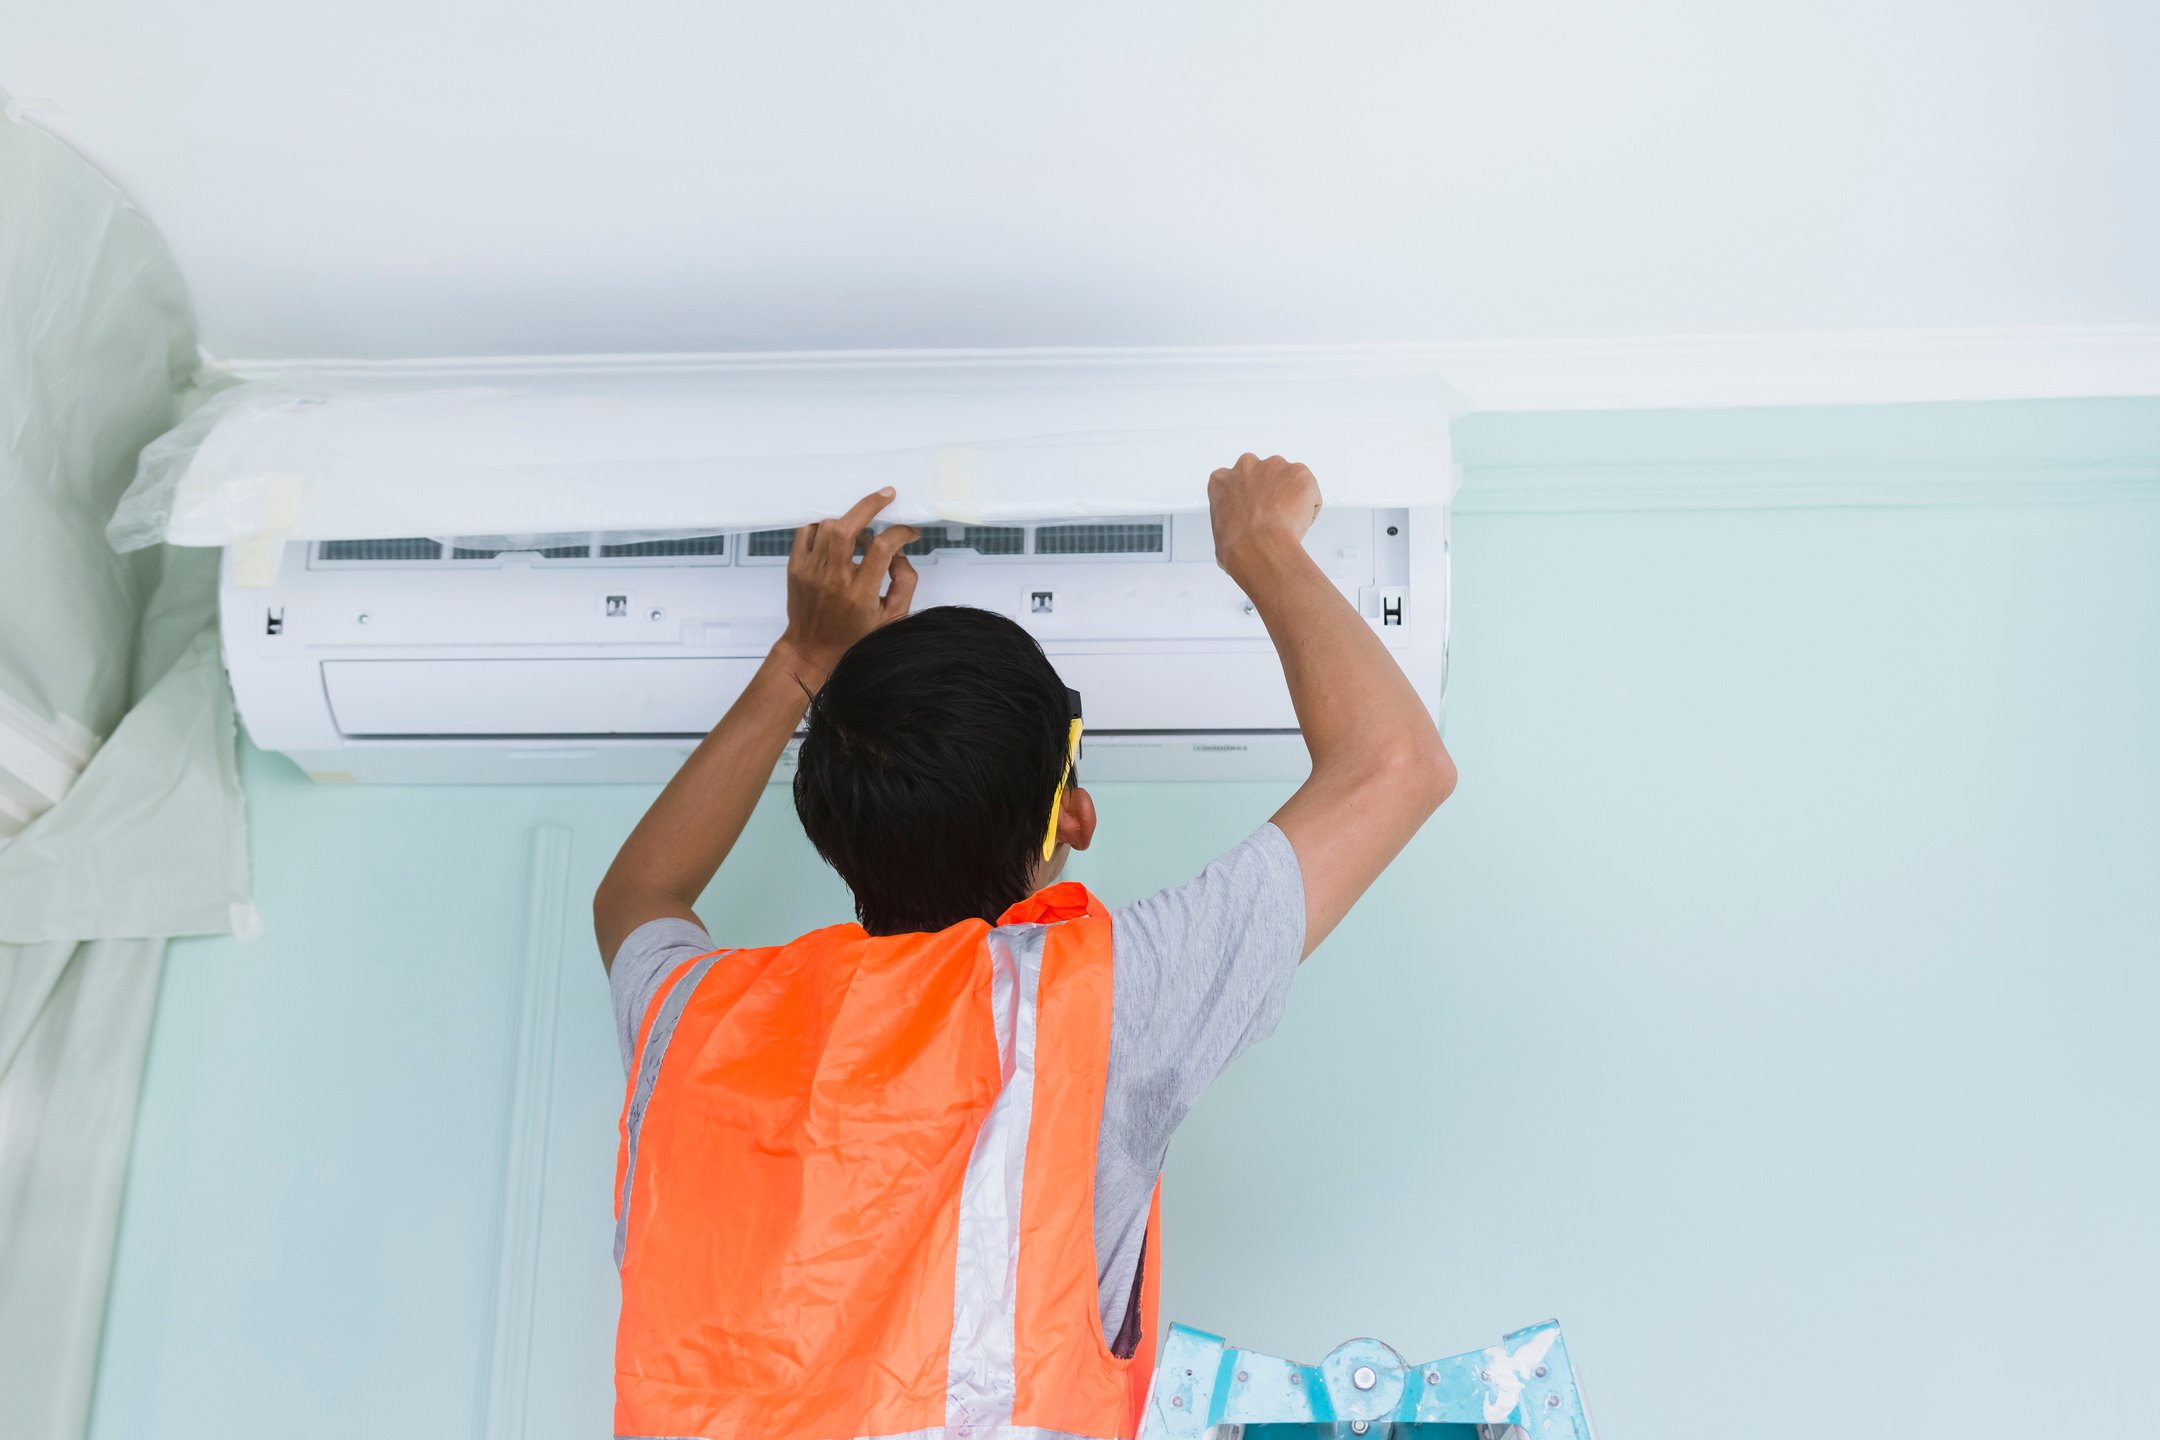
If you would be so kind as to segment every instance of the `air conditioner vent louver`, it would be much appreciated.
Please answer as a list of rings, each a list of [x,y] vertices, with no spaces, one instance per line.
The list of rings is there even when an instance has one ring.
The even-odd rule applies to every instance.
[[[729,537],[719,534],[651,540],[612,540],[605,532],[593,537],[561,535],[516,538],[462,537],[443,542],[429,537],[390,537],[316,542],[312,560],[319,564],[364,566],[439,561],[487,563],[509,556],[534,556],[543,561],[630,560],[726,561]],[[904,548],[907,555],[923,556],[942,551],[967,550],[984,557],[1023,558],[1029,555],[1056,557],[1167,556],[1167,521],[1152,518],[1022,525],[982,525],[935,521],[922,526],[922,535]],[[782,560],[789,554],[796,532],[793,528],[754,531],[741,538],[740,560]]]
[[[312,549],[312,563],[339,566],[399,566],[418,562],[445,561],[482,564],[510,557],[536,557],[539,561],[642,560],[721,561],[727,554],[727,537],[718,534],[653,540],[613,540],[604,532],[598,536],[556,535],[507,539],[496,537],[458,537],[446,543],[427,537],[391,537],[317,542]]]
[[[752,532],[747,536],[746,553],[749,557],[768,558],[785,556],[790,552],[795,532],[793,528]]]
[[[322,541],[316,547],[316,558],[323,561],[340,562],[398,562],[438,560],[442,558],[443,545],[434,539],[423,537],[405,537]]]
[[[1042,555],[1161,554],[1164,548],[1165,526],[1159,521],[1145,522],[1096,522],[1039,526],[1035,533],[1035,554]]]
[[[623,543],[603,543],[598,550],[602,557],[615,558],[701,556],[720,556],[726,553],[724,535],[706,536]]]
[[[984,555],[1019,555],[1024,553],[1026,528],[1018,526],[945,525],[925,525],[920,538],[904,547],[904,552],[912,557],[946,549],[970,549]]]
[[[590,542],[533,547],[527,546],[492,545],[480,546],[454,545],[451,558],[457,560],[493,560],[504,554],[537,554],[546,559],[584,559],[590,556]]]

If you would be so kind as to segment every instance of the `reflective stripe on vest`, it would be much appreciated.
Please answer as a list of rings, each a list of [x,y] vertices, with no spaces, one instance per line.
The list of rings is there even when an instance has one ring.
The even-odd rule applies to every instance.
[[[631,1184],[635,1172],[639,1136],[658,1072],[674,1030],[691,994],[716,962],[735,952],[722,950],[693,961],[690,970],[665,989],[657,1011],[637,1053],[639,1062],[629,1095],[625,1124],[626,1157],[620,1182],[613,1252],[618,1269],[622,1264],[626,1246]]]
[[[994,930],[976,921],[936,935],[874,938],[842,925],[775,949],[717,953],[686,964],[649,1008],[624,1107],[615,1249],[624,1274],[616,1432],[643,1440],[758,1434],[764,1440],[1109,1440],[1133,1434],[1151,1360],[1157,1246],[1150,1218],[1140,1346],[1131,1361],[1112,1357],[1101,1332],[1092,1222],[1092,1173],[1107,1063],[1111,951],[1108,913],[1070,884],[1022,902]]]
[[[975,1140],[961,1194],[952,1333],[948,1363],[946,1425],[957,1427],[1008,1426],[1016,1389],[1014,1362],[1019,1219],[1033,1097],[1037,1002],[1045,928],[1030,926],[994,929],[986,939],[992,966],[992,1009],[1003,1084]]]

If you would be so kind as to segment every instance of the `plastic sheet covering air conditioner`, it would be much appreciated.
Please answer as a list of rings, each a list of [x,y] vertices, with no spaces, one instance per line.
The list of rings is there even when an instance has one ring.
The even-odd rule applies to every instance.
[[[1203,507],[1207,473],[1247,450],[1311,463],[1331,504],[1444,505],[1454,488],[1448,438],[1453,392],[1412,353],[1396,351],[1200,351],[936,352],[301,366],[226,391],[148,449],[107,533],[116,547],[389,536],[536,535],[599,530],[657,535],[784,527],[839,513],[866,492],[890,484],[899,495],[887,518],[976,522],[1157,513]]]

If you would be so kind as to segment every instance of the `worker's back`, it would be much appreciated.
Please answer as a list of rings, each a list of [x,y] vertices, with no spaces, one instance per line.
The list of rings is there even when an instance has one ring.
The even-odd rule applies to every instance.
[[[948,607],[911,615],[907,526],[864,536],[890,489],[796,535],[788,566],[788,628],[734,705],[690,757],[623,846],[593,900],[629,1082],[618,1190],[623,1305],[618,1342],[618,1434],[630,1436],[1004,1440],[1131,1436],[1152,1348],[1156,1191],[1172,1133],[1225,1064],[1275,1026],[1297,967],[1444,796],[1454,774],[1429,715],[1377,635],[1300,546],[1320,497],[1303,467],[1247,456],[1209,481],[1218,556],[1277,637],[1314,770],[1274,817],[1188,882],[1106,913],[1059,871],[1096,837],[1096,803],[1078,781],[1084,710],[1033,638],[1008,616]],[[720,951],[694,910],[800,725],[794,804],[810,840],[851,889],[860,925],[826,928],[778,949]]]
[[[754,1434],[780,1440],[906,1435],[990,1436],[1007,1427],[1085,1436],[1131,1434],[1152,1357],[1153,1294],[1139,1296],[1140,1341],[1116,1358],[1100,1333],[1091,1182],[1108,1068],[1113,988],[1111,918],[1080,886],[1065,883],[1014,906],[996,929],[975,919],[937,933],[871,937],[857,924],[828,927],[779,948],[714,952],[675,965],[642,1016],[623,1123],[616,1242],[624,1295],[617,1350],[618,1436]]]

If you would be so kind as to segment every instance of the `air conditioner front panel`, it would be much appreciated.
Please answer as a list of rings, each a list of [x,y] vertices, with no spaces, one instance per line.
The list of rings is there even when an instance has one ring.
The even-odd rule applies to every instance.
[[[286,753],[318,778],[397,782],[647,781],[670,774],[752,677],[784,624],[785,580],[771,539],[738,533],[712,544],[675,543],[676,554],[608,553],[609,536],[551,537],[527,551],[454,541],[290,544],[270,584],[241,584],[229,559],[220,603],[224,647],[240,716],[257,745]],[[1134,524],[1157,547],[1150,553],[1090,553],[1120,521],[1045,543],[1033,528],[1015,555],[1009,536],[976,534],[983,549],[947,544],[920,555],[917,605],[970,604],[1009,616],[1037,638],[1065,681],[1083,693],[1092,778],[1296,778],[1306,761],[1279,660],[1255,608],[1214,562],[1207,516],[1182,514]],[[1394,652],[1428,704],[1438,711],[1444,681],[1447,591],[1445,511],[1325,511],[1306,541],[1316,563]]]
[[[783,573],[757,567],[608,570],[587,568],[556,570],[510,563],[497,570],[386,569],[351,573],[305,572],[282,616],[281,634],[325,647],[530,646],[643,647],[677,645],[763,655],[785,626]],[[1047,645],[1061,641],[1116,642],[1139,636],[1155,641],[1266,641],[1264,628],[1232,581],[1213,566],[1097,564],[1018,566],[969,562],[955,557],[921,565],[916,606],[968,605],[1011,616]],[[1346,596],[1356,602],[1357,586],[1338,579]]]
[[[544,658],[326,660],[320,665],[324,690],[339,734],[349,738],[528,736],[694,737],[704,734],[754,674],[759,661],[743,658]],[[1298,723],[1271,651],[1134,653],[1053,651],[1052,660],[1065,684],[1082,691],[1092,731],[1288,731]]]
[[[754,674],[759,662],[747,658],[327,660],[321,666],[324,687],[339,733],[349,737],[490,736],[694,736],[703,734]]]

